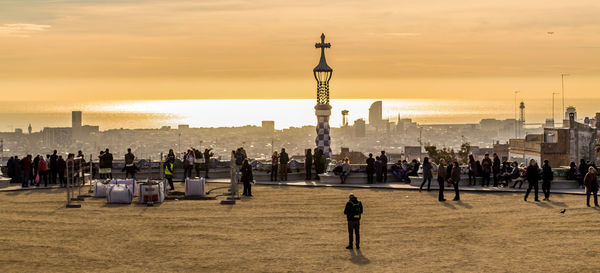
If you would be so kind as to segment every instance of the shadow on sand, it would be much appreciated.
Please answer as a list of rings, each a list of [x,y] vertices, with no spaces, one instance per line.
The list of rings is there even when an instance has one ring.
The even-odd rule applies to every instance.
[[[467,203],[462,202],[464,201],[459,201],[457,202],[456,203],[456,204],[467,209],[471,209],[473,207]]]
[[[449,200],[442,202],[438,202],[440,203],[445,207],[447,208],[456,210],[456,207],[450,203],[449,204]]]
[[[360,249],[354,250],[356,249],[352,249],[348,251],[350,252],[350,258],[349,260],[353,263],[359,265],[365,265],[370,264],[370,260],[366,257],[365,257]]]

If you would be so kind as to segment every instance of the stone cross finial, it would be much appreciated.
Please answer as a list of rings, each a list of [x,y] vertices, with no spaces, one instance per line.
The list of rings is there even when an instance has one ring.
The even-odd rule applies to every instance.
[[[330,43],[326,43],[324,42],[325,38],[324,32],[323,34],[322,32],[321,39],[321,43],[316,43],[315,46],[317,48],[321,48],[323,52],[324,48],[330,48],[331,46],[331,44]]]

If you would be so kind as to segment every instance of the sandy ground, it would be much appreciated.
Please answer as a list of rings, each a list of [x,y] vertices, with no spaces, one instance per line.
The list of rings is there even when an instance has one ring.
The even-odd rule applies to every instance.
[[[55,271],[112,272],[303,272],[307,271],[336,272],[393,272],[420,271],[431,272],[468,271],[536,272],[599,271],[600,239],[600,210],[585,207],[584,196],[554,195],[551,202],[523,202],[522,194],[502,193],[463,193],[463,202],[438,203],[436,192],[331,188],[255,186],[255,199],[245,199],[233,206],[220,205],[218,201],[169,201],[159,206],[149,207],[138,205],[106,205],[104,199],[87,199],[81,209],[64,209],[65,193],[59,189],[0,193],[0,272],[51,272]],[[364,204],[365,212],[361,226],[362,236],[362,251],[346,251],[347,238],[345,218],[342,212],[348,195],[352,190]],[[558,212],[564,208],[568,209],[564,215]],[[453,193],[447,192],[447,198],[453,198]]]

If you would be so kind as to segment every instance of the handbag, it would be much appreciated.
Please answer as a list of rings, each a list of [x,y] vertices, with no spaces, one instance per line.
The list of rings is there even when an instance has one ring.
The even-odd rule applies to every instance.
[[[39,184],[40,180],[39,171],[36,175],[35,182],[37,184]]]

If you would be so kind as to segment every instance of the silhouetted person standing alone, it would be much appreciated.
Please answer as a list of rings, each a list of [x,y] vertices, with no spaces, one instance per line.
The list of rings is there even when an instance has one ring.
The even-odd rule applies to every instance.
[[[553,172],[548,160],[544,160],[544,162],[542,168],[542,188],[545,198],[542,200],[546,201],[549,201],[551,185],[553,178],[554,177]]]
[[[441,159],[438,166],[437,175],[437,179],[439,186],[439,191],[438,200],[441,202],[446,201],[444,197],[444,184],[446,180],[446,171],[445,160]]]
[[[461,174],[461,170],[459,166],[458,162],[454,162],[453,165],[450,176],[449,181],[451,181],[453,185],[455,192],[455,196],[453,200],[455,201],[459,201],[460,200],[459,187],[460,178]]]
[[[359,249],[360,247],[360,224],[361,216],[363,212],[363,207],[361,202],[351,193],[349,196],[349,200],[346,204],[344,212],[347,218],[348,230],[349,240],[349,244],[345,249],[353,249],[353,233],[355,234],[356,240],[356,248]]]
[[[287,181],[288,175],[288,169],[289,157],[284,148],[282,148],[280,154],[279,158],[280,162],[279,170],[280,174],[280,181]]]
[[[597,172],[595,168],[593,167],[589,167],[588,172],[585,176],[584,179],[587,201],[587,206],[590,207],[590,195],[593,194],[594,198],[594,203],[597,208],[598,206],[597,193],[598,191]]]
[[[538,194],[538,184],[540,173],[539,168],[536,161],[532,158],[529,165],[526,170],[526,177],[529,185],[526,194],[523,201],[527,201],[527,199],[532,188],[533,187],[535,191],[535,201],[539,203]]]
[[[426,182],[427,184],[427,191],[430,191],[430,187],[431,181],[433,177],[432,170],[432,165],[429,161],[429,158],[425,156],[422,167],[423,171],[423,181],[420,186],[419,191],[421,191]]]

